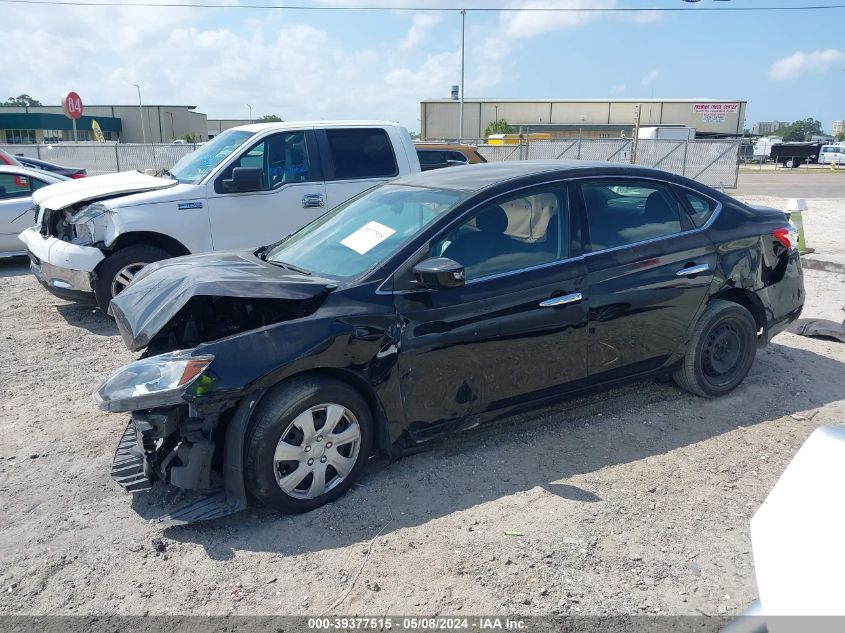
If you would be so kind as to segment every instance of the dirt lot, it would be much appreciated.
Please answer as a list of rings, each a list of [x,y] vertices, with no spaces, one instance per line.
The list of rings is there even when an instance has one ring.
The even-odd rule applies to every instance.
[[[159,487],[132,500],[109,479],[109,465],[126,417],[98,412],[89,394],[108,373],[131,359],[111,322],[98,311],[56,300],[38,287],[22,262],[0,263],[0,613],[5,614],[319,614],[343,597],[334,611],[350,614],[608,613],[717,614],[738,612],[756,596],[748,521],[803,440],[820,424],[840,424],[845,418],[845,344],[784,334],[760,354],[749,378],[733,395],[713,402],[691,397],[669,384],[646,382],[580,399],[459,438],[394,463],[376,462],[346,498],[306,515],[285,518],[257,508],[210,524],[164,529],[149,520],[180,502],[176,491]],[[806,273],[808,298],[804,316],[841,319],[845,296],[845,276],[811,270]],[[808,231],[843,233],[840,220],[831,215],[829,227],[807,214]],[[504,536],[506,530],[522,531],[522,537]]]

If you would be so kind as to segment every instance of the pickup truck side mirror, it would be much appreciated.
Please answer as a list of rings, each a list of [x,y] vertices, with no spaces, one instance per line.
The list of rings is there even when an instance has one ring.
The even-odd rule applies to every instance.
[[[231,193],[257,191],[263,189],[263,170],[259,167],[235,167],[232,172],[232,179],[223,179],[222,183],[225,191]]]
[[[465,283],[465,273],[463,265],[446,257],[432,257],[417,264],[413,269],[414,278],[418,286],[432,289],[453,288],[462,287]]]

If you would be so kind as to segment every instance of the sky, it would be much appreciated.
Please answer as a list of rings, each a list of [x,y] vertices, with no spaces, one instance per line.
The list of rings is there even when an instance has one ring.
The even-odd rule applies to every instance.
[[[58,104],[64,91],[75,90],[87,104],[137,104],[136,83],[140,83],[145,104],[192,104],[211,118],[249,118],[249,103],[255,117],[273,113],[286,120],[340,118],[388,119],[398,121],[412,131],[419,130],[420,100],[449,96],[450,86],[460,80],[461,18],[453,3],[442,0],[286,0],[311,6],[387,6],[384,10],[305,11],[234,8],[44,6],[0,2],[0,21],[3,27],[4,70],[0,76],[0,100],[26,92],[46,104]],[[466,13],[466,98],[706,98],[748,101],[746,127],[765,120],[819,119],[828,132],[834,119],[845,119],[845,42],[840,29],[826,26],[845,23],[845,10],[764,12],[704,11],[700,8],[841,4],[832,0],[701,0],[695,3],[672,0],[467,0],[464,7],[507,7],[519,10]],[[607,12],[614,7],[692,8],[687,12]],[[528,11],[531,7],[597,8],[605,11],[586,13]],[[241,4],[284,4],[285,0],[242,0]],[[413,7],[443,7],[444,11],[419,11]],[[236,6],[240,0],[204,0]]]

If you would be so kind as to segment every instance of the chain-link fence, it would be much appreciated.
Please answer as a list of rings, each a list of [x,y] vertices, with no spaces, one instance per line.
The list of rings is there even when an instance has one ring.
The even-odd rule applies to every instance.
[[[192,144],[112,144],[81,143],[49,145],[0,145],[9,154],[21,154],[70,167],[85,168],[90,176],[119,171],[171,168],[180,158],[197,148]],[[688,177],[714,187],[733,188],[737,185],[740,140],[672,140],[642,139],[637,144],[636,164],[660,169]],[[634,141],[626,139],[567,139],[542,141],[534,140],[515,145],[487,145],[486,138],[471,142],[489,162],[512,160],[586,160],[629,163],[634,149]]]
[[[1,149],[12,155],[21,154],[25,156],[42,160],[68,167],[83,168],[87,170],[88,175],[97,175],[121,171],[153,169],[169,169],[182,157],[196,149],[196,144],[119,144],[75,143],[50,145],[40,144],[25,144],[0,145]]]
[[[636,149],[636,164],[660,169],[688,177],[714,187],[733,188],[737,186],[738,160],[741,141],[737,139],[725,140],[677,140],[643,139],[638,141]],[[564,139],[560,140],[538,140],[526,141],[519,145],[487,145],[485,140],[474,141],[480,154],[490,162],[510,160],[585,160],[624,163],[631,163],[635,143],[628,139]]]

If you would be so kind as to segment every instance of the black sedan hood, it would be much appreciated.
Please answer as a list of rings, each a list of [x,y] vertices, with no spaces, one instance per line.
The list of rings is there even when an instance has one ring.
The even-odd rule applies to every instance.
[[[254,256],[252,252],[233,251],[202,254],[176,258],[148,265],[125,290],[111,301],[109,312],[115,319],[126,346],[134,351],[144,348],[193,297],[228,297],[258,299],[282,299],[303,302],[327,295],[336,287],[336,282],[330,279],[301,273],[266,262]]]

